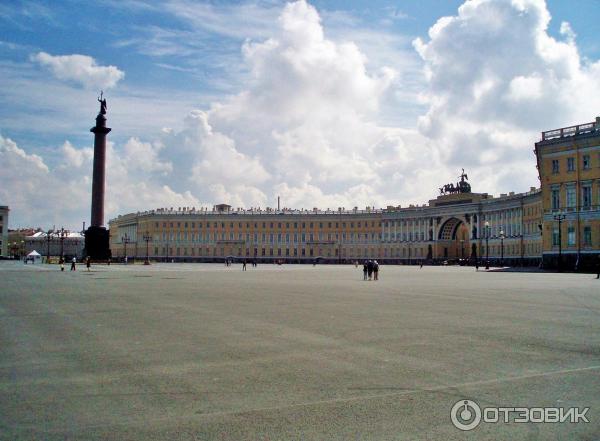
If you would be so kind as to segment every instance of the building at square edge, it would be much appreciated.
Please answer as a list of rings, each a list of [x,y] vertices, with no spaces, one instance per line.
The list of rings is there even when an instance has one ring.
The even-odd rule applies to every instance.
[[[136,257],[162,261],[223,261],[226,257],[262,261],[312,262],[316,261],[336,263],[376,259],[382,263],[408,263],[465,260],[484,262],[489,258],[492,265],[536,265],[557,266],[560,254],[564,268],[588,269],[597,265],[600,253],[600,117],[595,122],[542,132],[541,140],[534,145],[541,187],[522,193],[509,193],[494,197],[486,193],[475,193],[470,190],[441,194],[427,203],[419,206],[353,209],[304,210],[271,208],[263,209],[235,209],[223,203],[210,209],[193,207],[165,208],[121,215],[110,221],[110,246],[113,258]]]

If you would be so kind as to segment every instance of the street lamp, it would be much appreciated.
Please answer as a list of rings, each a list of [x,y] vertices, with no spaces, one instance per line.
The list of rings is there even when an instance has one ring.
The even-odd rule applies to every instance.
[[[560,271],[562,267],[562,231],[561,224],[564,219],[565,221],[566,215],[562,214],[558,214],[553,216],[554,220],[558,220],[558,241],[559,249],[558,266],[558,270]]]
[[[504,242],[505,234],[503,229],[502,228],[500,232],[501,246],[501,265],[503,268],[504,264],[503,262],[504,256]]]
[[[123,243],[124,247],[124,263],[127,264],[127,244],[130,243],[130,239],[126,233],[121,238],[121,242]]]
[[[61,227],[61,229],[58,233],[59,239],[60,237],[61,251],[61,257],[65,258],[64,257],[64,240],[68,234],[64,227]]]
[[[152,238],[147,230],[143,236],[143,239],[146,243],[146,256],[145,260],[144,265],[150,265],[149,258],[149,243],[152,239]]]
[[[490,226],[489,221],[486,221],[484,225],[485,227],[486,250],[486,265],[485,269],[489,271],[489,246]]]
[[[54,233],[54,231],[49,229],[47,232],[47,263],[50,263],[50,242]]]

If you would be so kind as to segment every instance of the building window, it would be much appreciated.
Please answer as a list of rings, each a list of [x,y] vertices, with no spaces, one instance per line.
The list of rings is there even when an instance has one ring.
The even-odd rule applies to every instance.
[[[582,163],[583,169],[587,169],[586,170],[590,168],[590,156],[588,155],[583,155],[583,159]]]
[[[592,239],[591,238],[591,228],[590,226],[586,226],[584,227],[583,236],[583,241],[585,246],[591,246]]]
[[[587,185],[582,187],[582,208],[587,209],[591,208],[591,186]]]
[[[576,191],[575,186],[568,186],[566,190],[566,195],[567,199],[566,201],[567,207],[572,208],[576,207]]]
[[[567,169],[570,173],[571,172],[575,171],[575,158],[571,157],[569,158],[567,158]]]
[[[555,159],[556,160],[552,160],[552,173],[554,174],[558,174],[559,172],[559,160]]]
[[[573,226],[569,226],[568,229],[568,243],[567,241],[568,246],[574,246],[576,237],[575,236],[575,229]]]
[[[560,196],[559,189],[552,189],[551,192],[551,198],[552,210],[558,210],[560,207]]]

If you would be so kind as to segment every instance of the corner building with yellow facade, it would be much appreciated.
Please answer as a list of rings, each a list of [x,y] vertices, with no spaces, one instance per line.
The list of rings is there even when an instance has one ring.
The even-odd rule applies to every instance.
[[[503,194],[496,196],[472,192],[463,171],[459,182],[442,187],[439,196],[423,205],[403,207],[323,210],[235,209],[222,203],[209,210],[186,207],[154,210],[122,215],[110,221],[110,245],[114,260],[126,256],[161,261],[196,262],[222,261],[228,258],[261,262],[314,263],[346,263],[376,258],[380,263],[405,264],[456,262],[498,265],[554,265],[558,264],[559,246],[564,265],[587,267],[597,258],[600,245],[600,117],[596,122],[542,133],[542,139],[535,145],[541,188],[532,187],[528,192]],[[559,241],[557,214],[563,215]]]
[[[600,116],[593,122],[542,132],[542,139],[534,145],[542,192],[543,216],[543,260],[545,266],[560,267],[567,269],[584,270],[594,270],[600,263]]]

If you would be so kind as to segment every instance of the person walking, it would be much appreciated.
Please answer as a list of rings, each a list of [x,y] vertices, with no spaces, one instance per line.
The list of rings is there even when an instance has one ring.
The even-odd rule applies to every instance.
[[[76,271],[76,257],[73,257],[71,263],[70,271]]]
[[[61,256],[59,260],[60,269],[64,272],[64,258]]]
[[[90,270],[91,264],[91,260],[89,256],[87,256],[86,259],[86,266],[88,273]]]
[[[368,280],[368,263],[365,259],[363,266],[363,280]]]
[[[378,280],[379,265],[377,261],[375,260],[373,263],[373,268],[374,280]]]
[[[475,264],[476,272],[480,271],[479,270],[479,260],[477,259],[475,260]]]
[[[373,269],[373,261],[371,260],[369,260],[367,264],[368,279],[369,281],[372,279]]]
[[[245,258],[243,261],[243,265],[242,270],[245,271],[247,270],[247,262]]]

